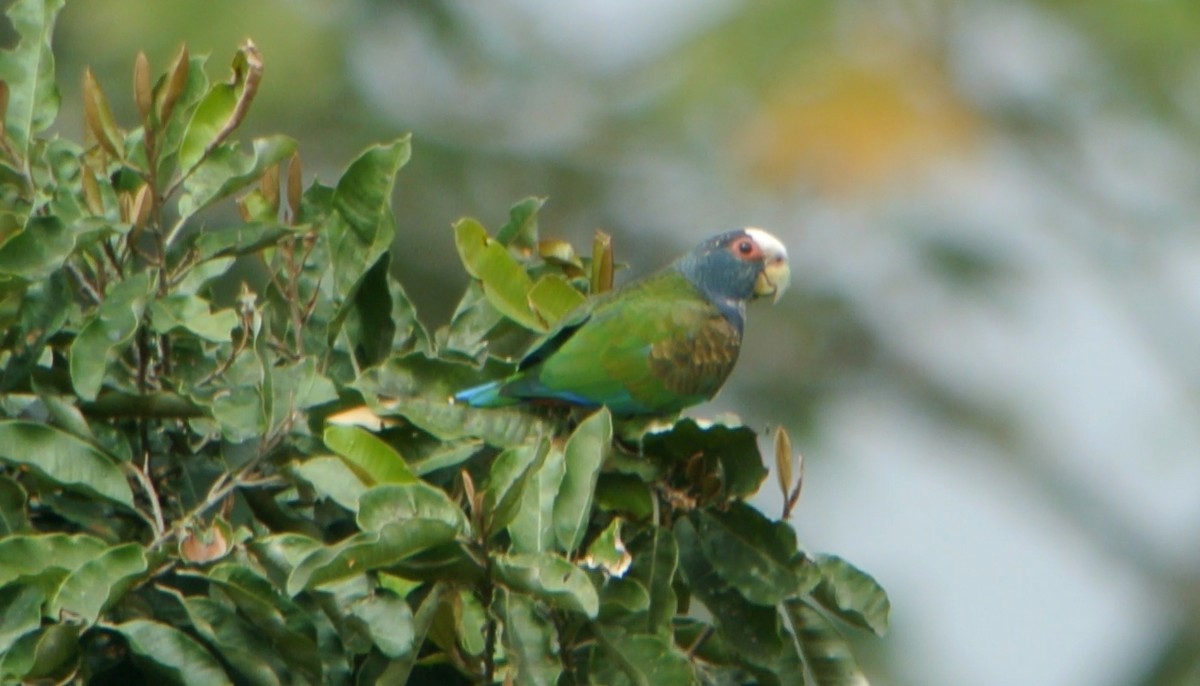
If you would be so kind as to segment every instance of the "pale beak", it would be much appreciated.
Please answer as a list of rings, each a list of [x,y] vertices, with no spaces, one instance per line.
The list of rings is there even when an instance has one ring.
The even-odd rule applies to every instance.
[[[768,255],[764,263],[763,269],[756,278],[754,292],[755,297],[773,297],[773,302],[777,302],[790,283],[790,267],[785,255],[773,256]]]
[[[768,232],[759,228],[748,227],[744,230],[758,245],[764,254],[763,267],[756,278],[754,288],[754,294],[755,298],[770,296],[777,302],[790,283],[790,270],[787,252],[782,242]]]

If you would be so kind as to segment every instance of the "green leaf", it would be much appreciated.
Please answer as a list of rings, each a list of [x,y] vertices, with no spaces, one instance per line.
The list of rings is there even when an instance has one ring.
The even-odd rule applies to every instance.
[[[386,657],[394,659],[406,657],[414,653],[415,643],[414,617],[410,607],[404,599],[390,594],[374,594],[355,601],[350,608],[351,616],[363,626],[375,645]]]
[[[231,82],[222,82],[212,85],[193,111],[183,134],[178,153],[178,163],[180,171],[187,175],[202,160],[208,148],[219,143],[218,137],[234,113],[237,105],[239,85],[236,81]]]
[[[794,570],[791,561],[797,550],[794,532],[787,523],[770,521],[750,505],[740,501],[732,504],[726,512],[694,511],[688,516],[696,529],[703,552],[718,575],[739,591],[748,601],[761,605],[775,605],[783,600],[807,593],[818,580],[814,574],[804,588]]]
[[[356,473],[360,474],[368,486],[391,483],[415,483],[419,480],[399,453],[389,445],[374,435],[359,427],[334,425],[327,428],[322,436],[326,446],[344,459]]]
[[[276,426],[286,421],[295,412],[309,409],[338,399],[337,390],[332,381],[318,370],[318,361],[310,355],[290,364],[277,364],[270,367],[271,373],[268,377],[273,393],[274,412],[272,422]]]
[[[132,342],[152,287],[151,277],[145,272],[130,277],[116,284],[108,294],[93,316],[77,335],[70,348],[70,366],[71,376],[77,395],[84,400],[94,400],[103,384],[108,364]]]
[[[14,420],[0,421],[0,460],[31,467],[63,487],[95,494],[133,509],[133,497],[124,473],[111,458],[93,446],[66,433],[46,425]]]
[[[157,299],[150,303],[149,310],[153,330],[159,333],[165,333],[178,329],[189,331],[206,340],[218,343],[230,342],[232,338],[232,330],[240,325],[240,319],[231,307],[212,313],[209,303],[199,296],[178,294]]]
[[[545,198],[528,197],[513,205],[510,209],[508,222],[497,232],[496,240],[503,245],[523,251],[530,252],[538,245],[538,229],[537,214],[545,202]]]
[[[489,345],[488,334],[505,321],[504,316],[488,301],[479,282],[470,282],[451,319],[449,325],[438,330],[437,335],[437,348],[444,357],[449,353],[455,353],[480,364]]]
[[[296,141],[289,137],[281,135],[253,139],[253,154],[247,156],[235,145],[222,145],[217,147],[184,182],[184,192],[178,200],[178,211],[181,218],[186,218],[212,204],[237,192],[258,181],[268,168],[289,158],[296,151]],[[229,84],[220,84],[215,88],[220,88]],[[189,143],[185,136],[185,146]]]
[[[263,436],[267,430],[267,419],[264,413],[262,392],[258,386],[233,386],[229,391],[214,398],[211,407],[213,418],[219,423],[223,439],[234,443],[238,443]]]
[[[556,629],[548,616],[529,598],[521,594],[502,589],[499,594],[496,609],[503,624],[502,642],[507,656],[512,665],[515,682],[535,686],[555,686],[562,672]]]
[[[231,443],[239,443],[260,438],[267,434],[271,418],[266,407],[269,394],[271,372],[280,369],[264,363],[263,356],[271,357],[270,353],[262,349],[266,347],[265,336],[261,336],[254,341],[254,347],[239,354],[225,370],[219,386],[210,386],[199,389],[191,388],[193,401],[202,407],[207,406],[220,429],[222,438]]]
[[[648,484],[636,476],[609,472],[600,474],[596,487],[595,498],[596,507],[605,511],[619,513],[635,520],[644,520],[653,515],[653,495]]]
[[[261,537],[249,543],[248,548],[278,586],[284,586],[287,577],[298,564],[311,553],[322,547],[320,542],[305,535],[292,533],[283,533]]]
[[[818,555],[815,560],[820,571],[820,582],[812,595],[824,607],[844,621],[882,636],[887,632],[890,609],[890,602],[884,590],[875,579],[842,559],[832,555]]]
[[[544,460],[549,451],[550,440],[543,440],[536,443],[507,449],[497,456],[490,469],[483,491],[483,507],[486,518],[488,532],[503,531],[518,513],[530,475],[535,472]]]
[[[317,648],[317,630],[309,612],[278,591],[266,580],[244,565],[235,563],[222,563],[209,570],[207,577],[212,584],[232,600],[242,615],[275,646],[290,667],[312,683],[320,683],[322,679],[321,663]],[[294,535],[281,535],[261,544],[255,544],[256,551],[261,551],[264,545],[282,557],[300,553],[309,544],[319,547],[315,541]]]
[[[442,490],[423,482],[402,484],[386,484],[371,488],[359,498],[358,524],[365,531],[379,531],[391,523],[416,519],[437,521],[459,532],[467,532],[466,515]]]
[[[508,528],[512,541],[512,552],[548,552],[555,546],[554,506],[565,472],[565,458],[562,448],[552,444],[540,467],[533,471],[521,501],[521,505]]]
[[[465,462],[477,454],[484,445],[482,441],[475,439],[465,439],[442,443],[436,448],[422,455],[411,465],[415,473],[423,476],[439,470],[457,466]]]
[[[17,583],[0,587],[0,655],[4,654],[21,636],[39,628],[41,623],[41,606],[45,599],[45,590],[35,585]]]
[[[445,583],[435,583],[423,600],[413,619],[413,646],[419,646],[425,643],[426,637],[442,603],[447,590]],[[409,676],[418,656],[419,651],[413,650],[407,655],[397,659],[391,660],[374,683],[381,686],[387,684],[404,684],[408,683]]]
[[[246,683],[258,686],[275,686],[289,682],[290,673],[287,666],[280,658],[278,648],[251,624],[230,608],[209,598],[185,596],[174,589],[164,588],[163,591],[175,596],[184,609],[193,628],[238,674]]]
[[[565,470],[560,491],[554,503],[554,529],[557,542],[563,551],[570,554],[578,547],[583,538],[591,512],[592,501],[599,471],[612,442],[612,420],[607,408],[601,408],[581,423],[568,441],[565,450]]]
[[[231,682],[220,664],[200,643],[181,631],[165,624],[143,619],[136,619],[121,624],[113,625],[114,629],[125,636],[134,655],[150,669],[168,681],[189,686],[223,686]]]
[[[9,477],[0,475],[0,539],[28,531],[30,527],[27,510],[27,494],[21,485]]]
[[[689,519],[681,519],[675,524],[674,533],[678,542],[680,569],[693,596],[706,606],[715,620],[721,636],[742,659],[751,664],[767,670],[779,668],[784,655],[785,644],[778,612],[775,607],[767,607],[751,603],[719,576],[703,552],[699,535]]]
[[[488,619],[487,613],[476,594],[472,590],[465,588],[459,588],[457,592],[451,597],[454,627],[458,647],[465,653],[472,656],[482,656],[486,646],[485,637],[486,626]]]
[[[523,266],[511,255],[503,244],[488,237],[485,229],[477,220],[467,218],[458,221],[454,226],[456,246],[461,259],[469,274],[480,281],[485,296],[490,304],[500,313],[524,327],[537,332],[548,332],[550,324],[542,320],[531,310],[529,296],[533,283]]]
[[[323,456],[308,459],[292,465],[290,471],[308,483],[320,494],[331,499],[339,505],[353,512],[358,510],[360,497],[369,487],[342,459],[330,456]]]
[[[253,254],[267,247],[277,244],[282,238],[296,235],[301,230],[309,227],[294,227],[271,223],[249,222],[221,228],[203,228],[194,235],[192,246],[201,261]],[[182,284],[176,288],[176,292],[183,292]]]
[[[800,600],[792,600],[785,604],[787,614],[795,632],[795,639],[806,667],[817,686],[867,686],[868,681],[856,662],[848,644],[829,620],[813,607]]]
[[[288,595],[294,595],[305,589],[354,577],[374,569],[390,567],[420,552],[441,544],[453,541],[458,534],[458,530],[442,521],[426,519],[411,519],[404,521],[392,521],[378,530],[364,532],[350,537],[338,544],[320,549],[311,554],[298,565],[287,580]]]
[[[214,280],[225,275],[236,261],[234,257],[222,257],[200,262],[189,269],[175,284],[172,290],[173,295],[196,295],[204,289]],[[239,225],[239,229],[247,225]]]
[[[562,557],[548,553],[518,553],[499,555],[494,559],[494,569],[500,580],[514,590],[526,592],[556,607],[582,613],[593,620],[599,612],[599,598],[595,588],[585,572]]]
[[[106,550],[108,546],[100,539],[83,534],[69,535],[60,533],[15,535],[0,539],[0,587],[24,575],[36,575],[55,569],[70,572]]]
[[[391,214],[391,199],[397,173],[409,160],[411,153],[410,136],[405,136],[385,145],[376,145],[369,148],[350,164],[334,189],[331,201],[332,212],[327,218],[325,229],[332,255],[333,283],[336,294],[343,299],[343,309],[352,304],[353,292],[369,270],[390,246],[394,235],[394,223]]]
[[[29,382],[32,373],[50,340],[64,325],[73,302],[74,294],[65,273],[60,271],[43,280],[31,284],[21,297],[15,323],[7,326],[12,345],[9,358],[0,371],[0,393]],[[0,327],[6,326],[0,321]]]
[[[699,453],[703,455],[708,472],[720,475],[723,483],[723,493],[730,498],[743,498],[754,494],[768,473],[758,449],[756,434],[746,426],[729,426],[722,424],[715,424],[702,428],[692,418],[686,418],[676,423],[669,431],[645,434],[643,449],[646,455],[662,456],[674,461],[688,460]]]
[[[167,187],[172,176],[178,171],[187,170],[179,164],[180,146],[190,126],[192,118],[198,104],[208,93],[209,81],[205,68],[208,56],[189,57],[184,46],[176,58],[177,62],[172,67],[172,73],[166,74],[155,83],[154,98],[160,119],[159,124],[162,134],[158,184],[161,189]],[[161,110],[167,95],[173,91],[176,95],[174,103],[166,117],[161,117]],[[183,76],[182,81],[175,81],[172,77]],[[177,66],[181,71],[175,72]]]
[[[0,247],[0,277],[16,277],[28,280],[46,279],[54,272],[60,269],[75,247],[76,235],[56,215],[31,217],[21,231],[9,237]]]
[[[640,581],[627,578],[610,577],[604,583],[599,592],[601,604],[599,617],[601,621],[613,625],[624,625],[636,629],[640,623],[636,621],[650,608],[650,594]]]
[[[596,660],[600,653],[594,653],[592,678],[597,682],[613,686],[623,686],[627,684],[639,686],[693,686],[699,684],[694,670],[687,657],[667,638],[660,635],[636,634],[613,628],[603,628],[596,632],[607,659]]]
[[[112,447],[102,443],[84,416],[74,397],[57,395],[48,392],[35,380],[33,385],[39,399],[46,408],[54,425],[66,432],[76,437],[105,449],[120,461],[123,457],[112,452]],[[103,434],[108,427],[99,426],[99,431]]]
[[[41,677],[48,677],[56,674],[61,675],[71,661],[78,659],[80,635],[84,627],[80,624],[57,623],[48,625],[37,631],[25,634],[18,639],[8,651],[0,651],[0,676],[7,675],[23,678],[27,681]]]
[[[633,557],[633,563],[626,577],[631,580],[639,581],[649,594],[649,604],[646,617],[645,632],[667,635],[671,632],[672,623],[677,609],[677,599],[674,587],[679,554],[675,539],[670,530],[652,524],[648,529],[629,541],[628,548]]]
[[[354,304],[347,317],[345,326],[347,335],[354,343],[355,356],[360,367],[370,367],[382,362],[392,355],[404,354],[428,348],[427,334],[417,318],[416,311],[400,283],[390,274],[391,253],[384,253],[367,272],[354,295]]]
[[[385,363],[366,371],[354,382],[353,387],[362,393],[372,410],[380,416],[402,416],[425,431],[444,441],[455,441],[465,438],[482,439],[491,445],[503,448],[527,443],[531,439],[552,433],[552,425],[536,415],[516,408],[480,409],[450,403],[453,393],[479,382],[478,371],[468,366],[430,357],[421,352],[392,358]]]
[[[9,100],[5,121],[7,135],[17,152],[27,157],[33,135],[46,130],[55,120],[61,102],[55,79],[55,63],[51,42],[55,21],[66,0],[18,0],[9,7],[7,13],[20,40],[15,49],[5,53],[0,61],[0,79],[8,84]]]
[[[624,576],[632,563],[632,557],[627,550],[621,537],[621,529],[622,521],[620,517],[614,517],[604,529],[593,539],[581,561],[586,566],[593,569],[603,569],[609,576],[618,577]]]
[[[50,602],[49,615],[56,616],[65,612],[81,617],[88,625],[96,622],[102,612],[123,596],[137,579],[147,571],[148,563],[143,547],[135,542],[111,548],[75,569],[63,582],[56,597]]]
[[[530,306],[536,314],[551,329],[568,314],[575,310],[586,302],[586,297],[568,283],[566,279],[556,274],[547,274],[537,280],[527,294]]]

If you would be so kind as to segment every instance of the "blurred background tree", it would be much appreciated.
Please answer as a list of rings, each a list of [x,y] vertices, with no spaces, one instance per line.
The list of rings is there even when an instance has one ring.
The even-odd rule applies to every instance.
[[[794,427],[808,464],[806,497],[793,517],[806,546],[840,551],[877,575],[894,598],[893,633],[867,646],[883,682],[923,684],[1193,684],[1200,680],[1200,426],[1198,412],[1200,317],[1200,175],[1196,160],[1200,97],[1200,6],[1188,0],[1125,2],[891,0],[887,2],[674,0],[561,3],[544,0],[472,2],[178,0],[172,3],[90,0],[63,11],[56,43],[61,81],[79,79],[90,64],[119,108],[130,102],[129,55],[140,46],[159,69],[185,40],[193,52],[222,56],[248,36],[258,43],[271,70],[244,134],[279,130],[303,141],[307,168],[329,181],[348,151],[411,129],[415,154],[397,189],[398,268],[429,325],[443,324],[465,278],[456,267],[450,222],[466,213],[499,225],[512,201],[530,194],[548,196],[542,230],[581,243],[597,226],[611,232],[638,273],[659,265],[701,236],[748,223],[768,226],[789,243],[797,276],[794,293],[751,325],[742,364],[722,399],[752,424]],[[778,496],[766,487],[760,506],[776,513]]]

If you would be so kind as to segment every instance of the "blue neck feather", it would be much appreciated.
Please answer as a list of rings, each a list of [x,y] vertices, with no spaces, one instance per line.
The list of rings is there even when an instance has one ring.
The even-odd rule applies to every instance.
[[[754,263],[737,259],[725,247],[737,235],[726,234],[703,244],[675,264],[678,271],[710,301],[741,332],[744,325],[745,302],[752,297],[759,266]]]

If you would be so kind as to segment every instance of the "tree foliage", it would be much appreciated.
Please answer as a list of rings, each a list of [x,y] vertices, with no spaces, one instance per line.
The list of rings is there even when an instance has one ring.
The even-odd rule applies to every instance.
[[[236,51],[227,80],[210,81],[208,60],[182,49],[156,80],[143,54],[133,60],[136,123],[118,122],[94,73],[82,76],[84,142],[48,135],[60,103],[50,39],[61,0],[19,0],[8,12],[21,41],[0,58],[4,128],[0,156],[0,607],[0,681],[217,684],[519,683],[524,684],[864,684],[838,623],[884,632],[888,600],[873,579],[838,558],[807,554],[786,521],[774,521],[744,502],[767,476],[754,432],[743,426],[685,420],[653,430],[614,420],[604,408],[591,414],[553,409],[476,410],[449,402],[453,391],[512,370],[509,353],[549,329],[587,296],[612,286],[612,244],[599,236],[590,256],[538,235],[539,199],[520,201],[494,238],[471,218],[456,223],[454,237],[471,281],[450,323],[429,335],[390,267],[390,253],[411,243],[394,235],[391,192],[411,150],[407,136],[369,148],[351,161],[335,184],[304,184],[296,142],[282,135],[235,141],[263,74],[263,59],[251,42]],[[786,435],[778,437],[776,458],[790,509],[800,480]]]

